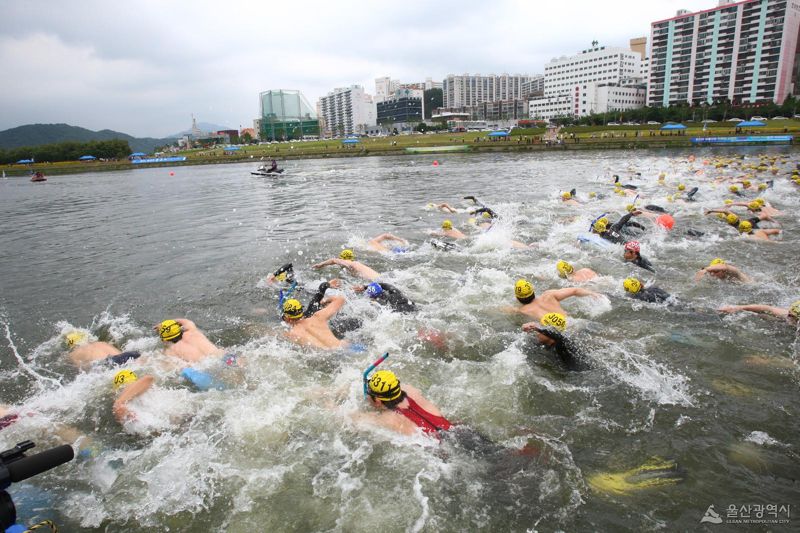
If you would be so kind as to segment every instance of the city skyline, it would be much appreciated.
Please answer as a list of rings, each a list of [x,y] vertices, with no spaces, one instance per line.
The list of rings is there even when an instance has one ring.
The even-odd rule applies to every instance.
[[[420,1],[382,6],[379,13],[365,2],[303,2],[301,6],[235,2],[222,7],[212,2],[166,3],[147,1],[125,4],[125,13],[97,0],[86,0],[68,4],[9,2],[0,5],[0,67],[4,75],[4,90],[0,92],[0,130],[24,124],[64,122],[92,129],[112,129],[138,136],[163,136],[188,128],[192,112],[200,121],[249,128],[258,114],[258,93],[279,88],[301,90],[312,103],[336,88],[359,84],[371,95],[376,77],[387,76],[406,82],[423,82],[427,76],[441,82],[448,74],[541,74],[548,60],[587,48],[594,39],[607,46],[627,46],[630,37],[649,36],[651,22],[671,17],[681,8],[694,11],[716,7],[717,0],[666,0],[644,3],[626,0],[599,3],[582,1],[568,5],[545,5],[508,0],[487,5],[479,2],[445,2],[432,5]]]

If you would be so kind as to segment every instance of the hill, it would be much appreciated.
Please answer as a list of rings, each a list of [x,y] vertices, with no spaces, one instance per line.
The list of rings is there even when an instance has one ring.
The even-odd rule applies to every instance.
[[[174,139],[136,138],[127,134],[106,129],[98,131],[91,130],[66,124],[31,124],[0,131],[0,149],[9,149],[27,146],[36,146],[44,144],[52,144],[67,141],[85,142],[92,141],[103,141],[117,139],[127,141],[132,151],[150,153],[157,147],[174,142]]]
[[[199,122],[198,121],[197,125],[200,130],[204,132],[213,132],[225,130],[231,130],[237,128],[232,128],[211,123]],[[177,133],[170,135],[169,138],[179,138],[185,135],[191,134],[191,129],[187,129]]]

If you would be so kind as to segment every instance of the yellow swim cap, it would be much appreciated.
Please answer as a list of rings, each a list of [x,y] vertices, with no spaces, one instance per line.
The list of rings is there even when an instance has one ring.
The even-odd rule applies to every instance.
[[[731,199],[725,199],[724,202],[725,205],[731,205],[733,202],[733,200]]]
[[[752,232],[752,223],[748,221],[741,221],[738,226],[738,230],[743,233],[748,233],[748,234]]]
[[[488,212],[483,212],[482,216],[484,217],[482,218],[491,218],[491,214]]]
[[[665,172],[661,172],[658,177],[660,181],[661,180],[664,180],[666,176],[666,174]]]
[[[596,192],[590,192],[589,195],[590,198],[595,198],[597,196]]]
[[[351,261],[355,259],[355,255],[352,249],[343,249],[339,255],[340,259]]]
[[[758,190],[761,191],[765,190],[768,188],[767,184],[763,183],[760,183],[758,186]]]
[[[737,193],[739,190],[738,186],[734,185],[730,185],[732,186],[729,186],[729,191],[733,193]]]
[[[766,203],[766,201],[762,198],[758,197],[760,198],[756,198],[754,201],[759,203],[759,205],[763,207]]]
[[[791,304],[791,305],[789,309],[789,316],[794,318],[795,319],[800,320],[800,300],[798,300]]]
[[[449,220],[444,220],[442,223],[442,229],[446,230],[450,230],[453,229],[453,226],[451,221]]]
[[[734,225],[738,224],[739,221],[739,217],[734,213],[730,213],[726,216],[726,220],[729,224]]]
[[[567,326],[567,322],[565,317],[558,313],[552,312],[544,315],[540,320],[540,324],[545,327],[552,327],[562,332],[566,330]]]
[[[159,327],[159,332],[160,336],[163,341],[170,341],[178,338],[182,335],[183,331],[180,325],[174,320],[169,319],[162,322]]]
[[[557,269],[559,276],[566,279],[568,276],[574,272],[573,266],[569,263],[560,259],[557,264]]]
[[[752,211],[759,211],[761,208],[761,204],[757,201],[752,201],[748,203],[748,209]]]
[[[561,195],[562,199],[567,200],[571,199],[572,196],[570,192],[568,190],[567,192],[563,192]]]
[[[720,264],[726,264],[724,260],[720,258],[715,258],[710,262],[709,266],[712,266]]]
[[[685,188],[685,184],[682,183],[678,185],[678,190],[680,191],[684,191],[686,187]]]
[[[625,195],[625,193],[623,189],[621,188],[617,188],[616,190],[615,188],[615,193],[619,195]]]
[[[130,383],[137,381],[138,377],[133,371],[129,370],[121,370],[114,375],[113,382],[114,388],[117,389]]]
[[[626,205],[626,209],[628,212],[632,212],[636,210],[636,208],[634,204],[628,204]]]
[[[298,319],[303,317],[303,308],[301,302],[295,299],[287,299],[283,304],[283,313],[285,317],[292,319]]]
[[[594,222],[592,229],[596,233],[602,233],[606,231],[607,227],[608,220],[604,218],[602,218]]]
[[[745,188],[749,188],[751,185],[751,184],[750,180],[743,180],[742,182],[742,186]]]
[[[383,401],[390,401],[395,400],[401,396],[402,392],[399,381],[393,372],[386,370],[380,370],[373,374],[368,383],[368,390],[370,395]]]
[[[725,213],[719,212],[718,214],[717,212],[717,217],[722,220],[726,220],[726,216]]]
[[[515,296],[519,299],[524,299],[534,295],[535,294],[534,289],[531,283],[524,279],[519,279],[515,285]]]
[[[67,346],[71,348],[84,343],[88,340],[88,335],[84,332],[76,330],[67,334],[65,338]]]
[[[628,278],[623,281],[623,286],[626,291],[634,294],[639,292],[642,288],[642,283],[638,279],[634,278]]]
[[[472,225],[475,225],[477,221],[476,218],[472,217],[468,219],[468,223]]]

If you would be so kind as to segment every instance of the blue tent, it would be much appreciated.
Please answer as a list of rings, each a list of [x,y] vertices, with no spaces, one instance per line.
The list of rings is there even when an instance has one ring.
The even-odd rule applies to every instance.
[[[754,120],[748,120],[750,121],[745,121],[741,122],[736,125],[737,128],[746,127],[762,127],[766,125],[765,123],[760,121]]]
[[[343,144],[353,144],[358,143],[361,141],[359,139],[353,138],[347,138],[342,141]]]
[[[31,164],[35,162],[31,159],[22,159],[24,160],[20,160],[15,164]]]
[[[494,131],[490,133],[487,135],[490,137],[505,137],[509,136],[509,133],[504,131]]]
[[[95,156],[89,155],[85,155],[80,157],[79,158],[80,161],[84,161],[95,160],[96,158]]]
[[[136,152],[131,154],[131,157],[138,157],[145,156],[146,154],[142,152]]]
[[[236,151],[240,150],[240,147],[236,146],[228,146],[224,148],[224,151]]]
[[[671,123],[665,125],[660,128],[662,130],[680,130],[687,129],[686,125]]]

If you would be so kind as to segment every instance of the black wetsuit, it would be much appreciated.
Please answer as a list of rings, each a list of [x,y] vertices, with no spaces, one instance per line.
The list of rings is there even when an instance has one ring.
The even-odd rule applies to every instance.
[[[651,263],[646,259],[640,255],[638,255],[637,258],[632,261],[631,262],[637,266],[644,269],[656,273]]]
[[[470,212],[472,214],[479,214],[488,213],[492,219],[498,218],[498,215],[490,208],[486,207],[482,207],[480,208]]]
[[[628,213],[621,218],[614,224],[607,228],[603,233],[599,234],[602,238],[607,240],[616,244],[624,244],[628,239],[623,236],[620,232],[628,225],[633,214],[632,213]],[[631,223],[631,225],[636,224],[637,227],[644,228],[636,223]]]
[[[590,368],[587,359],[577,344],[552,328],[547,328],[536,330],[552,340],[556,343],[549,346],[556,354],[561,362],[567,370],[574,371],[582,371]]]
[[[410,312],[416,312],[417,310],[416,304],[401,293],[399,289],[387,283],[378,283],[383,290],[383,292],[374,299],[383,304],[388,304],[394,311],[403,313]]]
[[[662,303],[670,298],[670,294],[663,290],[657,287],[648,287],[642,289],[636,293],[631,293],[631,296],[636,299],[650,303]]]

